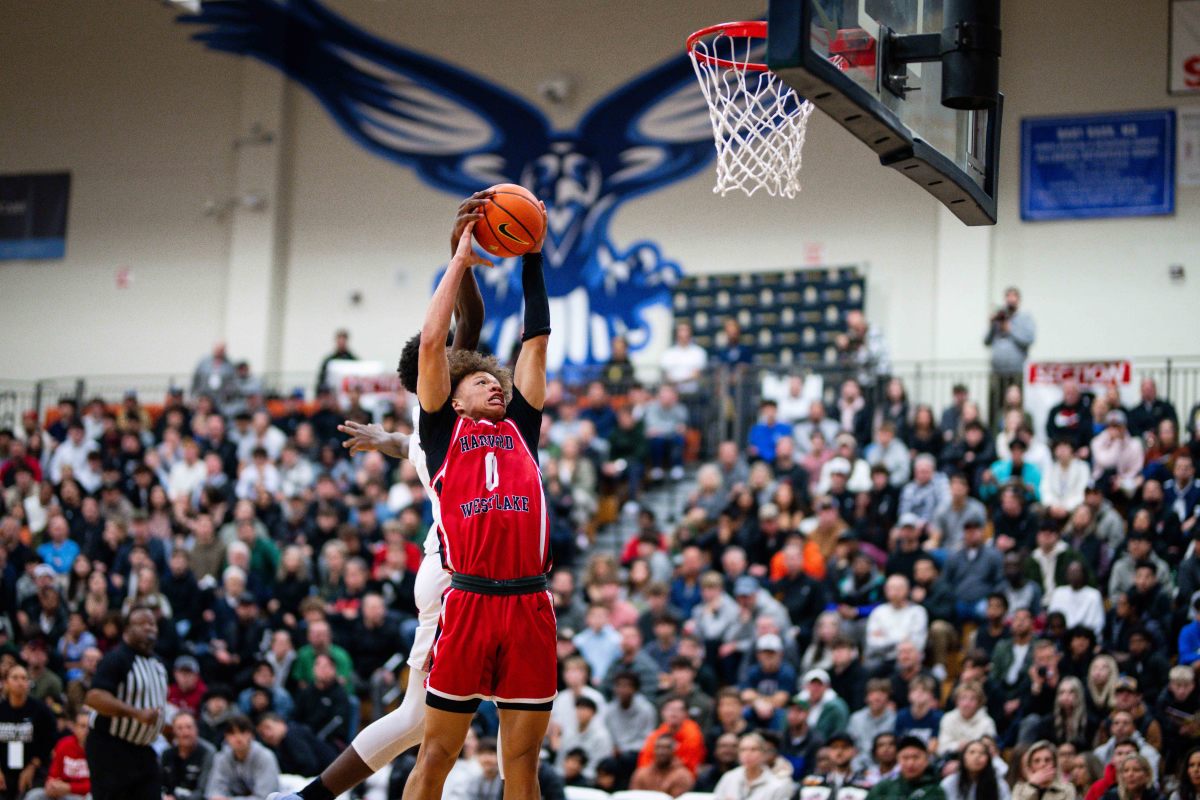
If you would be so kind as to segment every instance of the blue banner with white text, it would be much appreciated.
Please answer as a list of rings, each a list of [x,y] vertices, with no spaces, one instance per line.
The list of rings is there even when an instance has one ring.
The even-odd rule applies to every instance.
[[[1162,215],[1175,213],[1175,111],[1161,110],[1083,116],[1023,119],[1021,141],[1021,217],[1027,221]]]
[[[64,258],[65,250],[70,183],[70,173],[0,175],[0,260],[35,260]]]

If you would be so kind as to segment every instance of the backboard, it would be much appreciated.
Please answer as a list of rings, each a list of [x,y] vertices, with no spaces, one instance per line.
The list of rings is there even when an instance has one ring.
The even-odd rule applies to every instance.
[[[996,181],[1002,99],[998,92],[999,0],[769,0],[767,63],[773,72],[877,153],[881,163],[901,172],[939,200],[967,225],[993,225],[996,218]]]

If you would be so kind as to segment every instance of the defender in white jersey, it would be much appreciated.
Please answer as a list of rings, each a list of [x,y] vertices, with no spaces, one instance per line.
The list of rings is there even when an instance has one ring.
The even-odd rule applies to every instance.
[[[351,453],[377,451],[386,456],[411,461],[431,502],[435,523],[424,541],[424,556],[415,581],[415,599],[420,621],[408,659],[410,670],[403,701],[398,708],[363,729],[330,766],[297,795],[271,794],[266,800],[330,800],[354,788],[409,749],[420,744],[424,733],[427,667],[440,616],[442,597],[451,579],[442,566],[436,529],[440,517],[436,495],[430,489],[430,478],[417,432],[418,405],[414,409],[413,434],[388,433],[379,425],[347,421],[337,428],[349,437],[343,444]],[[473,350],[477,347],[484,319],[483,300],[472,273],[463,279],[455,305],[456,328],[450,353],[459,350]],[[483,216],[478,211],[491,195],[484,190],[460,203],[451,237],[452,256],[467,225]],[[402,385],[416,396],[419,333],[403,347],[398,370]]]
[[[431,652],[442,611],[442,597],[450,585],[450,575],[443,568],[437,531],[440,521],[439,501],[431,486],[425,457],[416,427],[411,435],[387,433],[378,425],[365,425],[347,420],[338,429],[350,437],[343,445],[353,452],[376,451],[398,458],[407,458],[413,465],[431,503],[433,523],[424,541],[424,555],[415,580],[414,592],[419,622],[407,663],[410,668],[407,689],[400,707],[367,727],[356,737],[346,752],[354,751],[371,773],[377,771],[408,749],[420,743],[422,735],[427,677]],[[420,410],[414,409],[414,421]]]
[[[408,661],[410,668],[426,674],[429,670],[429,657],[436,634],[442,607],[442,597],[450,585],[450,575],[443,568],[437,531],[441,524],[439,499],[432,489],[425,454],[421,447],[418,425],[420,411],[419,406],[415,406],[412,413],[413,421],[413,433],[409,436],[408,455],[431,503],[433,520],[424,542],[424,556],[416,577],[414,591],[419,623]]]

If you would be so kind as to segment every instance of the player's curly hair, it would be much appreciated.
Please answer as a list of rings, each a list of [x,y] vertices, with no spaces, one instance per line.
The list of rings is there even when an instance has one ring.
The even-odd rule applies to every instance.
[[[451,384],[451,395],[464,376],[481,371],[490,373],[499,380],[504,390],[506,402],[512,398],[512,376],[509,370],[501,366],[495,356],[485,356],[475,351],[448,349],[447,354],[450,368]],[[415,394],[417,392],[420,333],[411,337],[403,346],[397,370],[401,384],[406,390]]]
[[[420,340],[421,336],[419,332],[407,341],[403,347],[399,360],[397,371],[401,384],[409,393],[417,393],[418,364]]]
[[[401,384],[407,391],[415,394],[417,390],[419,352],[421,335],[419,331],[407,341],[402,349],[397,371]],[[453,343],[453,332],[447,334],[447,348],[451,347]]]
[[[453,349],[448,352],[451,389],[451,397],[460,382],[469,375],[478,372],[487,372],[497,379],[502,387],[506,403],[511,400],[513,388],[513,380],[511,371],[501,365],[495,356],[486,356],[474,350],[463,350]]]

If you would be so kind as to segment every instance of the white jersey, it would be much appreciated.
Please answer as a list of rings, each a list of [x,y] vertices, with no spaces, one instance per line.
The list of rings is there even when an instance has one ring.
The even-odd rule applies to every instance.
[[[423,551],[426,555],[439,553],[440,543],[437,532],[441,525],[440,507],[439,500],[432,487],[425,454],[421,446],[419,432],[419,423],[420,407],[419,403],[413,407],[412,415],[413,431],[409,441],[408,456],[432,505],[433,524],[428,531],[424,544]]]

